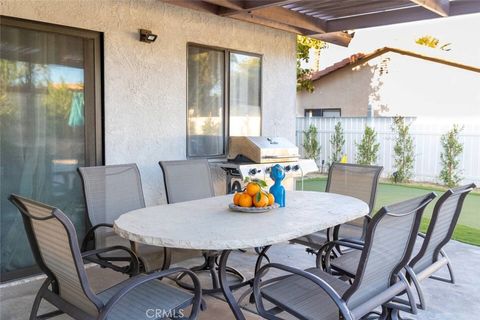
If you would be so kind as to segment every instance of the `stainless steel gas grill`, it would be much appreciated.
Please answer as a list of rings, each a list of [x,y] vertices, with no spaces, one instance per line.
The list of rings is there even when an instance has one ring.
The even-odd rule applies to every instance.
[[[256,137],[231,137],[229,140],[229,153],[226,161],[211,162],[211,165],[218,167],[226,172],[226,192],[230,193],[242,190],[245,177],[257,178],[269,181],[269,171],[272,166],[279,164],[285,168],[286,173],[285,186],[289,189],[294,189],[293,182],[293,177],[301,177],[310,172],[318,171],[318,168],[314,160],[306,159],[300,159],[298,147],[286,139],[281,137],[268,137],[260,136]]]

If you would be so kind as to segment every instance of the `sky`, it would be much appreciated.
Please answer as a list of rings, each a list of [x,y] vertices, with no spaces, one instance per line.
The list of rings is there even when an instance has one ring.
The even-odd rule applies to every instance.
[[[51,64],[48,66],[49,70],[50,81],[55,83],[59,83],[63,81],[67,83],[83,83],[84,79],[84,69],[76,68],[59,65]]]
[[[359,29],[355,31],[355,35],[348,48],[338,46],[329,44],[327,49],[321,50],[320,63],[320,70],[353,54],[361,52],[368,53],[380,48],[387,46],[414,51],[419,51],[425,54],[439,56],[446,59],[466,64],[480,67],[480,13],[474,14],[427,20],[365,29]],[[414,40],[425,35],[430,35],[440,39],[440,44],[451,43],[449,52],[433,49],[417,45]]]

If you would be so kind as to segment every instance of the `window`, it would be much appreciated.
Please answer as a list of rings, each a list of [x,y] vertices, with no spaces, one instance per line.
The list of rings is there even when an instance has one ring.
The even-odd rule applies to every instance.
[[[1,180],[0,189],[1,281],[27,275],[37,271],[21,219],[17,210],[8,200],[10,193],[16,193],[58,207],[66,213],[75,225],[79,238],[84,237],[86,218],[82,188],[77,171],[78,166],[101,164],[102,160],[101,87],[101,34],[94,32],[10,18],[1,16],[0,57],[0,148]]]
[[[188,69],[187,126],[187,157],[218,157],[226,155],[228,137],[241,135],[250,136],[259,136],[261,129],[261,57],[256,55],[196,45],[188,45]]]
[[[341,117],[341,109],[339,108],[329,108],[327,109],[305,109],[304,113],[305,117]]]

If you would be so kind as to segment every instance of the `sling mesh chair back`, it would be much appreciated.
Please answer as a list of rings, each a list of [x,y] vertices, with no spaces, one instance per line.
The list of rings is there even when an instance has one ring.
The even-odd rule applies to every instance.
[[[85,313],[90,316],[97,316],[99,307],[101,303],[90,289],[82,261],[75,230],[72,224],[61,211],[52,207],[17,196],[11,196],[11,200],[21,212],[30,245],[37,263],[43,272],[45,272],[50,279],[54,280],[54,289],[62,299],[78,309],[79,314]]]
[[[169,204],[180,202],[201,199],[215,196],[208,160],[204,159],[200,159],[198,160],[161,161],[159,163],[163,172],[167,201]]]
[[[451,283],[455,283],[453,269],[450,261],[443,249],[450,239],[452,235],[460,215],[466,196],[476,187],[474,183],[448,190],[440,197],[435,206],[429,226],[425,235],[421,235],[423,242],[421,242],[417,239],[420,248],[415,257],[411,260],[407,269],[408,275],[418,293],[419,303],[419,308],[426,309],[426,301],[421,287],[420,282],[429,277],[438,280]],[[450,278],[440,277],[433,275],[439,270],[445,266],[447,266]]]
[[[326,188],[326,192],[335,193],[353,197],[361,200],[367,203],[370,210],[369,217],[374,209],[379,177],[383,169],[383,166],[375,166],[339,163],[333,163],[330,168]],[[334,239],[343,238],[362,238],[366,229],[367,219],[360,218],[343,225],[335,230]]]
[[[209,164],[207,159],[197,159],[193,160],[159,161],[163,173],[167,202],[170,204],[187,201],[197,200],[215,196],[215,194]],[[205,260],[202,265],[191,268],[197,272],[206,271],[210,272],[212,287],[203,289],[203,293],[211,293],[220,291],[218,276],[215,267],[216,259],[220,253],[216,251],[203,251],[202,253]],[[227,272],[243,281],[245,280],[244,276],[238,271],[231,267],[227,267]],[[179,259],[174,257],[183,254],[187,258],[191,257],[193,253],[184,254],[181,250],[177,249],[172,255],[174,261]],[[177,280],[177,284],[185,288],[190,289],[189,285],[181,281],[181,275]]]
[[[113,245],[121,245],[130,247],[130,242],[118,236],[113,230],[113,222],[121,215],[129,211],[144,208],[145,204],[142,187],[140,174],[136,164],[122,164],[115,165],[88,167],[78,168],[82,178],[88,214],[92,227],[87,233],[82,247],[82,251],[86,249],[88,242],[95,233],[95,242],[96,248],[100,248]],[[134,243],[133,246],[135,252],[139,257],[145,270],[148,271],[167,268],[167,259],[163,248]],[[95,262],[114,269],[119,269],[116,265],[109,263],[112,261],[121,261],[126,259],[113,252],[98,258],[88,258]]]
[[[333,163],[330,167],[325,191],[353,197],[357,198],[367,203],[370,209],[369,216],[372,212],[375,202],[378,180],[383,167],[352,164],[337,163]],[[319,232],[292,240],[292,242],[308,246],[313,249],[320,249],[325,242],[331,240],[341,238],[363,238],[367,223],[366,218],[360,218],[327,231],[327,233]]]
[[[79,169],[83,182],[88,216],[93,227],[103,224],[107,224],[111,225],[119,216],[129,211],[146,207],[145,205],[139,170],[135,164],[123,164],[121,165],[114,165],[90,167],[83,167]],[[99,228],[95,230],[96,247],[102,247],[112,243],[118,244],[121,240],[111,229]],[[126,240],[123,244],[129,245]]]
[[[419,253],[413,258],[410,264],[415,272],[419,272],[436,262],[440,255],[442,249],[450,239],[452,235],[460,215],[464,200],[468,193],[475,188],[475,184],[471,184],[448,190],[440,197],[434,209],[431,220],[426,235]]]
[[[430,194],[382,208],[375,216],[370,223],[366,234],[365,245],[361,255],[360,261],[353,284],[344,296],[350,309],[354,309],[363,304],[373,301],[394,284],[400,272],[410,260],[423,212],[427,204],[434,198],[436,194]]]
[[[409,298],[410,307],[416,311],[411,292],[405,279],[400,271],[409,261],[419,227],[422,214],[426,205],[434,198],[435,194],[431,193],[424,196],[382,208],[374,217],[368,226],[361,258],[356,277],[351,286],[316,267],[303,271],[276,264],[267,264],[259,270],[254,282],[254,293],[258,309],[261,315],[269,319],[279,319],[266,312],[259,297],[261,288],[262,296],[277,306],[301,319],[331,319],[338,318],[339,312],[346,319],[360,319],[378,307],[387,305],[392,308],[398,306],[391,302],[397,294],[407,290]],[[287,278],[279,277],[279,281],[270,285],[271,280],[267,280],[261,284],[260,277],[265,274],[268,268],[275,268],[296,274]]]
[[[180,268],[149,274],[148,276],[138,275],[97,294],[92,291],[85,271],[82,257],[112,250],[126,250],[134,263],[135,275],[138,271],[138,261],[133,253],[128,248],[116,247],[100,249],[89,252],[81,253],[78,243],[76,231],[71,221],[61,210],[17,195],[11,195],[10,200],[21,212],[28,239],[35,259],[38,265],[47,276],[35,299],[31,314],[30,319],[45,319],[66,313],[76,319],[88,320],[99,319],[146,319],[145,310],[154,306],[160,306],[170,310],[176,310],[180,307],[185,307],[193,304],[192,314],[195,318],[198,313],[201,297],[200,285],[196,276],[186,269]],[[187,272],[192,279],[195,286],[195,296],[166,285],[155,279],[179,272]],[[60,310],[37,317],[37,312],[42,299],[47,300]]]

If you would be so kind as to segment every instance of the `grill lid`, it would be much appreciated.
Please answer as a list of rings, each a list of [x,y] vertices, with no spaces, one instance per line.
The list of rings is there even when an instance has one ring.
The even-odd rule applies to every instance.
[[[299,152],[298,147],[286,139],[281,137],[267,137],[263,136],[251,137],[242,136],[240,137],[230,137],[229,142],[229,148],[228,159],[232,160],[240,155],[249,159],[257,163],[263,163],[284,162],[297,161],[299,157]]]

